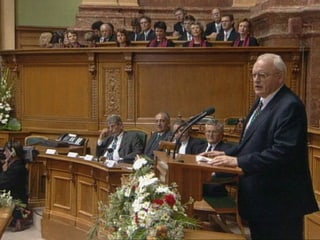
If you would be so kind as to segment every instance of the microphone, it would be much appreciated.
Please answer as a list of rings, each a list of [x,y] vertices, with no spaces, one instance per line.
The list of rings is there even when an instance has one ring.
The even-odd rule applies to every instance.
[[[188,123],[191,123],[189,122],[196,120],[194,119],[200,118],[196,121],[198,121],[205,117],[205,116],[213,114],[215,112],[215,108],[211,107],[208,107],[208,108],[204,110],[204,111],[188,120]],[[195,121],[194,123],[196,123]]]
[[[173,141],[173,139],[175,135],[182,127],[187,126],[192,123],[192,124],[188,129],[194,124],[206,116],[209,115],[213,114],[215,112],[215,108],[213,107],[209,107],[202,112],[196,115],[189,119],[186,123],[179,126],[174,132],[171,137],[170,141]],[[184,130],[183,133],[185,132]]]
[[[206,116],[214,113],[215,112],[215,108],[211,107],[209,107],[199,114],[193,117],[188,121],[186,126],[181,133],[178,138],[177,138],[175,147],[173,153],[173,159],[175,159],[175,154],[177,150],[177,146],[180,145],[180,141],[183,134],[193,125]],[[175,131],[174,135],[177,131],[181,126]]]

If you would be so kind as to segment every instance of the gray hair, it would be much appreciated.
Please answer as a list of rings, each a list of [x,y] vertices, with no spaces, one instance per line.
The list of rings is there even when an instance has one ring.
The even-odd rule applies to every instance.
[[[224,131],[224,125],[221,121],[214,119],[209,119],[206,123],[206,125],[211,125],[216,126],[216,128],[222,132]]]
[[[120,116],[115,114],[111,114],[113,115],[108,116],[106,121],[108,125],[109,124],[115,123],[119,125],[120,124],[122,124],[122,121]]]
[[[281,57],[281,56],[276,54],[270,53],[266,53],[259,56],[258,55],[257,61],[261,60],[265,60],[272,61],[275,68],[279,70],[283,75],[284,79],[286,78],[287,72],[287,67],[285,63]]]

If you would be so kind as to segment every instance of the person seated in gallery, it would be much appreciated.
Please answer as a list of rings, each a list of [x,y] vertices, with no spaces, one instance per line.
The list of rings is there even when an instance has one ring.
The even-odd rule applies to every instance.
[[[184,47],[208,47],[212,46],[204,37],[204,30],[203,25],[199,22],[195,22],[191,24],[191,28],[192,40],[184,43],[183,46]]]
[[[138,35],[137,40],[138,41],[150,41],[156,38],[155,32],[154,31],[151,27],[151,18],[147,16],[142,16],[141,18],[140,16],[139,22],[141,27],[141,31],[143,31]]]
[[[148,141],[145,148],[144,153],[144,154],[152,159],[154,158],[154,156],[153,151],[157,150],[161,150],[160,147],[160,141],[170,141],[172,134],[172,133],[170,129],[170,117],[168,113],[164,112],[160,112],[156,114],[155,119],[155,125],[156,129],[151,136]]]
[[[184,8],[179,7],[174,10],[174,15],[178,21],[174,24],[173,29],[174,30],[172,34],[174,36],[182,36],[185,31],[184,22],[184,18],[187,14],[187,13]]]
[[[101,25],[100,30],[100,35],[99,43],[108,42],[115,42],[116,40],[116,38],[114,32],[114,27],[112,23],[105,23]]]
[[[154,26],[156,37],[156,38],[150,41],[147,45],[147,47],[174,47],[174,43],[170,40],[166,38],[167,33],[166,32],[167,28],[166,23],[162,21],[159,21],[154,24]]]
[[[120,47],[127,47],[131,46],[130,35],[130,34],[126,29],[122,28],[121,29],[117,29],[116,34],[116,38],[117,46]]]
[[[215,119],[209,119],[205,124],[205,132],[206,142],[200,145],[196,148],[196,152],[200,155],[204,155],[208,152],[215,151],[224,151],[235,146],[231,143],[227,143],[223,141],[224,131],[224,127],[223,123]],[[212,178],[213,182],[208,184],[204,184],[204,190],[203,188],[204,195],[211,196],[227,196],[227,191],[224,184],[214,183],[218,180],[231,178],[235,175],[227,173],[218,173],[213,173]]]
[[[30,212],[27,208],[28,202],[28,172],[26,166],[25,152],[23,146],[20,142],[14,142],[10,141],[5,144],[4,149],[4,153],[5,159],[1,160],[2,165],[0,169],[0,190],[8,192],[9,190],[13,199],[18,201],[18,203],[14,209],[13,214],[13,221],[10,225],[14,227],[13,231],[20,231],[26,229],[26,221],[29,216]]]
[[[51,48],[52,46],[51,42],[50,44],[53,35],[52,32],[44,32],[40,34],[39,41],[39,46],[45,48]]]
[[[107,160],[113,160],[117,162],[121,162],[128,163],[132,164],[137,155],[142,154],[143,150],[143,144],[141,140],[136,132],[128,132],[124,130],[123,122],[119,115],[109,115],[106,121],[107,127],[101,130],[99,137],[97,141],[96,154],[98,158],[103,158]]]
[[[250,32],[251,28],[251,24],[249,20],[245,18],[238,23],[238,31],[240,36],[235,40],[233,46],[236,47],[242,47],[255,46],[259,46],[259,44],[256,38],[252,36],[251,36]]]
[[[222,31],[219,32],[216,38],[217,41],[230,41],[234,42],[235,40],[239,38],[240,34],[238,33],[234,27],[234,18],[233,14],[226,14],[221,17]]]
[[[205,33],[205,37],[208,39],[213,39],[215,40],[217,35],[221,30],[222,32],[221,15],[221,10],[218,8],[213,8],[211,11],[212,21],[206,25]]]
[[[67,48],[77,48],[86,47],[85,45],[81,44],[80,43],[78,40],[78,33],[76,31],[70,30],[66,32],[66,36],[67,40],[65,46]]]
[[[53,48],[63,48],[65,43],[67,39],[66,38],[66,31],[60,30],[59,31],[55,31],[52,33],[52,37],[50,43],[51,44]]]
[[[178,40],[183,41],[190,41],[192,40],[191,25],[197,20],[193,17],[195,16],[190,15],[186,15],[183,21],[184,26],[185,30],[178,39]]]
[[[191,128],[187,130],[183,133],[184,130],[187,125],[187,122],[179,119],[180,120],[175,121],[172,126],[172,132],[175,133],[173,140],[173,142],[179,145],[176,147],[177,151],[175,151],[179,154],[198,154],[197,149],[199,145],[202,145],[206,142],[202,139],[193,137],[190,135],[192,130],[191,129]]]
[[[133,41],[137,41],[138,37],[138,36],[141,32],[141,28],[140,24],[139,19],[135,17],[131,21],[131,27],[132,29],[130,35],[130,40]]]
[[[103,23],[102,21],[98,20],[99,21],[95,21],[93,24],[92,22],[91,29],[93,33],[92,41],[93,40],[95,42],[99,42],[100,40],[101,35],[100,30],[101,26]]]

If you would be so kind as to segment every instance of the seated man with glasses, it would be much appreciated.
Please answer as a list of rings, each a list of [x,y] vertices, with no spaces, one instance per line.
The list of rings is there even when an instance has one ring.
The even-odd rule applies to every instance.
[[[139,41],[150,41],[156,38],[155,32],[154,31],[151,27],[151,18],[147,16],[142,16],[139,21],[140,23],[141,28],[142,32],[138,35],[136,40]]]
[[[143,150],[143,144],[141,140],[136,132],[128,132],[124,131],[124,127],[120,116],[116,115],[110,115],[107,119],[107,128],[104,128],[100,133],[97,143],[97,149],[96,154],[98,158],[102,157],[108,160],[113,160],[117,162],[133,163],[133,162],[137,154],[142,154]]]

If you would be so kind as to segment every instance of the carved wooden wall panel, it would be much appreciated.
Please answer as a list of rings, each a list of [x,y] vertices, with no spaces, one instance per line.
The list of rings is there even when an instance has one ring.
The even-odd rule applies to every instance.
[[[33,132],[58,135],[65,132],[71,132],[80,134],[90,139],[89,146],[94,154],[99,129],[105,128],[106,117],[111,114],[120,114],[126,126],[141,128],[150,133],[154,126],[154,115],[160,111],[167,111],[174,119],[180,116],[187,118],[211,106],[216,108],[215,118],[222,119],[232,116],[245,116],[256,97],[252,88],[251,70],[256,58],[261,54],[267,52],[279,53],[287,64],[288,72],[287,85],[291,88],[305,101],[305,83],[307,64],[307,51],[303,52],[298,48],[213,48],[191,49],[187,48],[155,49],[134,47],[125,49],[116,48],[62,49],[22,51],[9,51],[1,52],[3,63],[15,66],[18,78],[15,86],[19,93],[15,99],[16,112],[18,119],[22,122],[23,130]]]

